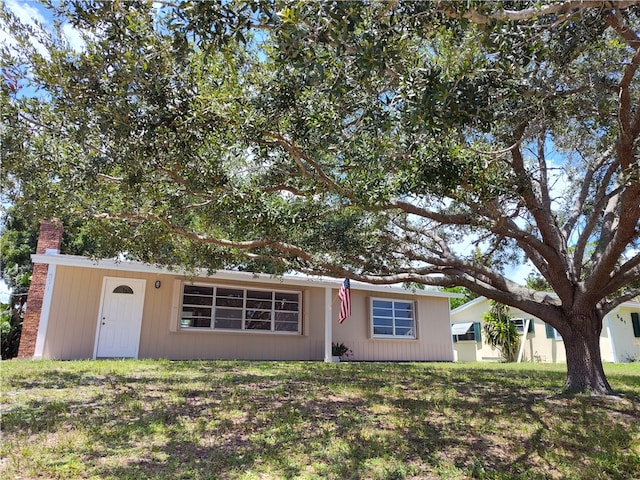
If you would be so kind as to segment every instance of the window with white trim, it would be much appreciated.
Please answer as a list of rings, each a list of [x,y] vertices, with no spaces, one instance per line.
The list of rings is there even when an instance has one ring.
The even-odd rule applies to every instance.
[[[481,331],[481,322],[463,322],[465,323],[456,324],[452,325],[453,342],[462,342],[466,341],[471,342],[482,342]]]
[[[561,335],[555,328],[550,325],[545,323],[545,327],[546,337],[547,339],[562,340],[562,336]]]
[[[636,338],[640,338],[640,313],[636,312],[632,312],[631,315],[632,327],[635,339]]]
[[[511,321],[516,327],[517,332],[521,335],[525,333],[524,331],[527,320],[529,320],[529,323],[527,333],[534,333],[534,320],[532,319],[520,318],[512,318]]]
[[[200,284],[184,284],[183,289],[180,325],[181,329],[205,329],[227,331],[275,332],[284,333],[300,333],[301,307],[301,292],[263,290],[216,286]]]
[[[414,302],[386,299],[371,299],[371,325],[373,337],[388,338],[407,338],[411,339],[416,338],[415,317],[415,313]]]
[[[120,285],[113,290],[113,293],[120,294],[134,294],[133,289],[127,285]]]
[[[476,340],[475,333],[472,327],[469,331],[463,334],[455,335],[454,341],[471,341],[475,342]]]

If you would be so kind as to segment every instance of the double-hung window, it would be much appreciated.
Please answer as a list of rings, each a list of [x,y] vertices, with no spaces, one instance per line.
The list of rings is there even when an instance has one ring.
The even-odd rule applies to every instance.
[[[371,299],[371,327],[373,337],[388,338],[395,338],[412,339],[416,338],[416,326],[414,302],[386,299]]]
[[[301,292],[263,290],[213,286],[207,285],[192,285],[184,284],[183,289],[180,325],[182,329],[188,329],[195,328],[202,329],[234,331],[255,331],[289,333],[300,333]]]

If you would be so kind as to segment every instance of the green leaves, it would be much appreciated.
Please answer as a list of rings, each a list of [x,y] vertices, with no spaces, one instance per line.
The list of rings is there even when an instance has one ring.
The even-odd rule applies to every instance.
[[[520,343],[520,339],[517,330],[516,325],[511,321],[511,317],[508,306],[491,301],[491,310],[483,315],[483,330],[485,334],[487,343],[493,347],[498,349],[506,361],[513,362],[517,360],[518,351]]]

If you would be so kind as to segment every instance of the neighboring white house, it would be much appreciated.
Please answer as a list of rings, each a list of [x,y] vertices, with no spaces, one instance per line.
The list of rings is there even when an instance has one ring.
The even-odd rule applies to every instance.
[[[632,301],[624,303],[605,316],[600,341],[602,360],[606,362],[627,362],[640,359],[640,301]],[[484,297],[479,297],[451,311],[452,331],[455,356],[458,361],[491,361],[500,359],[500,353],[484,341],[482,329],[482,316],[490,310],[490,301]],[[566,362],[565,348],[561,337],[555,329],[541,320],[512,307],[510,313],[518,328],[519,333],[525,337],[521,359],[526,361],[549,362],[553,363]]]

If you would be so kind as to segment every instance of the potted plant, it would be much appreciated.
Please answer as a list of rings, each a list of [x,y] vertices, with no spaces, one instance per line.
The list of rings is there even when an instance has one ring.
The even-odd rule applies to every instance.
[[[343,342],[337,343],[332,342],[332,358],[334,362],[340,362],[343,357],[350,357],[353,353]]]

